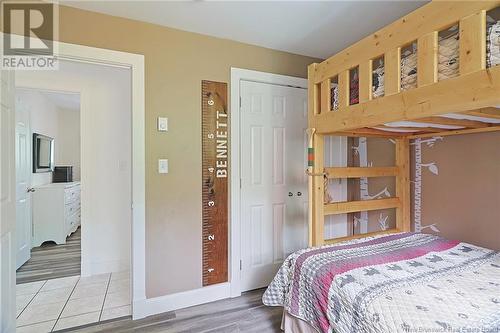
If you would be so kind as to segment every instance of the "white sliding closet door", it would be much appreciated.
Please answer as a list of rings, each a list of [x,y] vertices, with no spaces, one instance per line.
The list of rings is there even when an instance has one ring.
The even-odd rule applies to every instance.
[[[249,290],[267,286],[288,254],[307,246],[308,233],[307,226],[307,176],[305,175],[307,138],[305,131],[307,127],[307,90],[298,88],[261,83],[241,81],[240,91],[241,97],[240,139],[241,171],[241,291]]]

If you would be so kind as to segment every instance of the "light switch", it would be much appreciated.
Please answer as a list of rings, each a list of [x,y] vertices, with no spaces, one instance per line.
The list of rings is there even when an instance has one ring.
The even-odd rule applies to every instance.
[[[158,124],[158,131],[163,132],[167,132],[168,130],[168,118],[164,117],[158,117],[157,126]]]
[[[158,162],[158,172],[161,174],[167,174],[168,172],[168,159],[159,159]]]

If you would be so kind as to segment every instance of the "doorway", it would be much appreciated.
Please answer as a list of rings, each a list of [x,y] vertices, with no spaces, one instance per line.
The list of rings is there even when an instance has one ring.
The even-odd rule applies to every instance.
[[[16,84],[19,88],[18,99],[30,112],[30,124],[33,140],[30,156],[32,160],[31,186],[27,190],[31,200],[33,257],[18,269],[17,302],[17,327],[36,327],[40,332],[63,329],[131,315],[131,283],[130,272],[131,250],[131,182],[132,139],[131,128],[131,74],[130,69],[64,60],[59,60],[59,70],[16,73]]]
[[[291,253],[299,249],[307,247],[307,179],[304,173],[306,163],[305,158],[307,139],[305,132],[307,125],[307,114],[306,110],[307,90],[299,87],[292,87],[258,82],[240,81],[241,106],[240,111],[240,145],[241,211],[241,291],[265,287],[269,284],[285,258]]]
[[[231,124],[232,128],[231,139],[232,156],[231,161],[232,178],[231,187],[231,297],[237,297],[244,291],[264,287],[269,283],[287,254],[307,246],[307,179],[304,173],[307,157],[306,153],[307,137],[305,133],[307,126],[307,80],[298,78],[233,68],[231,72]]]
[[[133,205],[128,201],[129,209],[133,207],[132,216],[131,234],[133,246],[128,255],[132,262],[131,272],[126,276],[133,276],[128,285],[132,285],[131,297],[134,301],[132,312],[134,320],[145,316],[142,307],[146,299],[145,294],[145,273],[144,228],[145,216],[144,212],[145,192],[144,115],[144,57],[140,55],[57,42],[59,46],[58,53],[58,59],[117,68],[127,69],[132,72],[132,78],[129,84],[131,91],[129,101],[131,105],[131,124],[128,130],[131,134],[132,158],[129,166],[132,170],[132,177],[133,188],[132,195]],[[1,167],[1,193],[0,200],[2,216],[0,228],[0,246],[2,250],[0,260],[1,271],[0,288],[0,298],[2,311],[1,320],[1,330],[7,332],[14,332],[16,325],[16,298],[15,277],[17,248],[15,218],[16,214],[15,185],[15,130],[14,83],[20,72],[12,73],[1,71],[0,76],[1,80],[2,112],[1,133],[2,141],[1,150],[2,154]],[[100,264],[87,266],[91,268],[92,275],[107,265],[101,262]],[[71,89],[72,82],[65,87],[53,87],[49,89],[58,90]],[[51,80],[41,80],[36,82],[35,87],[39,83],[52,84]]]

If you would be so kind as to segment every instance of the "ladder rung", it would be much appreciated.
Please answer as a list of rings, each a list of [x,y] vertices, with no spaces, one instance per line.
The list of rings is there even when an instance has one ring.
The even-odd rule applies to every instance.
[[[324,168],[329,178],[351,178],[374,177],[380,177],[397,176],[399,172],[398,167],[331,167],[329,168]]]
[[[341,214],[357,212],[377,210],[392,208],[396,208],[400,207],[400,202],[399,198],[388,198],[384,199],[378,199],[370,200],[354,201],[340,202],[325,204],[324,207],[324,215]]]

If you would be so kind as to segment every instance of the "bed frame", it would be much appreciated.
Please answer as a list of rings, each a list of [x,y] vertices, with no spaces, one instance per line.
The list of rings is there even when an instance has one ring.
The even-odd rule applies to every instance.
[[[499,131],[500,108],[500,66],[486,68],[486,12],[500,6],[500,1],[465,2],[433,1],[322,62],[312,64],[308,67],[309,95],[309,111],[308,118],[311,148],[310,152],[309,185],[309,245],[316,246],[383,233],[410,231],[410,140],[415,138],[495,131]],[[395,139],[396,165],[392,167],[365,167],[325,168],[323,158],[324,135],[340,135],[356,137],[383,137]],[[330,203],[324,204],[324,176],[329,178],[396,177],[396,197],[384,199]],[[385,231],[324,240],[324,216],[331,214],[340,214],[383,209],[396,208],[396,228]],[[438,82],[438,33],[459,22],[459,76]],[[400,70],[401,48],[417,41],[417,88],[400,91]],[[384,56],[385,76],[385,96],[374,99],[372,95],[372,61]],[[359,82],[359,104],[349,105],[349,88],[350,70],[358,66]],[[429,124],[426,128],[414,127],[406,128],[407,132],[390,132],[384,124],[398,121],[411,121]],[[438,117],[447,113],[462,113],[483,118],[496,119],[497,124],[479,121]],[[331,81],[335,77],[338,83],[338,110],[331,111]],[[459,130],[446,130],[435,127],[439,124],[461,126]]]

